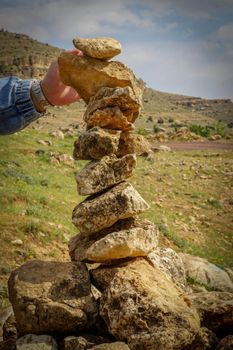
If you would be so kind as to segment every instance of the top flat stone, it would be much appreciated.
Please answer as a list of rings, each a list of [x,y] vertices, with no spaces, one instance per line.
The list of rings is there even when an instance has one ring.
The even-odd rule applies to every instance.
[[[73,39],[73,43],[76,48],[82,51],[85,55],[90,57],[104,60],[108,60],[121,53],[121,46],[120,42],[115,39],[107,37],[87,38],[82,38],[78,37],[78,38]]]
[[[87,103],[89,102],[90,98],[96,94],[100,88],[105,87],[115,88],[118,87],[131,87],[138,101],[141,101],[142,93],[142,87],[140,83],[134,75],[131,69],[122,63],[117,61],[105,61],[86,56],[80,56],[64,52],[58,58],[60,77],[63,83],[74,88],[78,92],[80,97]]]

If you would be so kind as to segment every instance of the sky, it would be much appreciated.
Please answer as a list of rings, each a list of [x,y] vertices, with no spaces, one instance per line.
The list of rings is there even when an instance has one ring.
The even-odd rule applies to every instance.
[[[94,37],[103,36],[118,39],[122,45],[122,53],[116,59],[121,61],[133,69],[136,76],[144,80],[147,86],[162,91],[206,98],[233,98],[233,0],[108,0],[0,0],[0,27],[10,31],[27,34],[36,39],[64,49],[73,48],[72,39],[76,37]]]

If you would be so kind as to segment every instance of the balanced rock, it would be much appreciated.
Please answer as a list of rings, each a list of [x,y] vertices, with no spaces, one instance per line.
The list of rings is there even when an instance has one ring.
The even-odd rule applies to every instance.
[[[120,157],[124,156],[124,155],[133,153],[139,155],[144,154],[142,153],[150,152],[151,149],[150,144],[142,135],[137,134],[129,132],[122,132],[120,136],[119,144],[117,152],[117,156]]]
[[[131,87],[137,99],[141,100],[142,90],[139,82],[134,75],[131,69],[122,63],[115,61],[103,61],[93,58],[85,56],[72,55],[68,53],[62,53],[58,58],[60,76],[63,83],[74,88],[85,102],[88,103],[91,97],[95,95],[102,87],[109,87],[113,88],[118,87]]]
[[[230,278],[227,272],[213,264],[208,262],[208,260],[199,257],[184,253],[179,253],[179,254],[183,261],[187,276],[193,279],[198,283],[208,287],[216,290],[228,292],[233,292],[233,283]]]
[[[34,333],[38,334],[58,332],[64,334],[75,332],[88,328],[94,323],[97,315],[97,305],[91,293],[91,285],[88,271],[84,263],[64,262],[46,262],[35,260],[28,262],[12,272],[8,283],[9,291],[9,298],[13,307],[19,334]]]
[[[88,126],[88,127],[99,126],[105,128],[124,130],[134,129],[132,123],[135,121],[139,114],[140,106],[140,101],[136,97],[130,87],[126,87],[122,88],[121,87],[113,88],[103,87],[98,91],[96,95],[91,98],[86,111],[84,115],[84,119]]]
[[[141,258],[129,262],[121,266],[114,267],[115,273],[108,286],[103,293],[100,303],[100,314],[104,319],[108,326],[109,332],[115,336],[118,340],[127,341],[131,350],[145,349],[156,350],[188,349],[188,345],[191,345],[196,339],[199,334],[199,319],[195,309],[192,308],[188,299],[160,270],[152,266],[145,259]],[[105,269],[102,267],[102,275],[109,267]]]
[[[73,43],[76,48],[80,50],[87,56],[99,59],[106,60],[110,59],[117,55],[121,53],[121,46],[120,42],[115,39],[107,37],[87,38],[78,38],[80,37],[73,39]]]
[[[149,206],[143,199],[138,192],[134,189],[132,185],[126,182],[123,182],[103,193],[98,196],[89,197],[84,201],[76,206],[73,211],[72,219],[74,224],[79,230],[83,234],[89,235],[111,226],[120,219],[124,219],[135,215],[144,212]]]
[[[120,182],[131,176],[136,165],[136,155],[130,154],[118,159],[115,155],[107,156],[103,157],[100,161],[93,161],[89,163],[77,174],[76,178],[78,193],[83,196],[93,194],[99,192]]]
[[[157,227],[149,221],[145,220],[132,219],[121,220],[121,226],[117,223],[110,228],[102,231],[101,233],[98,233],[90,240],[86,237],[79,235],[71,239],[70,248],[71,256],[75,257],[75,260],[81,260],[87,262],[110,262],[110,261],[132,257],[146,256],[151,251],[157,247],[159,238],[159,233]],[[106,234],[106,232],[111,230],[112,232]]]
[[[56,341],[50,336],[48,335],[42,335],[28,334],[16,340],[16,350],[56,350],[58,349]]]
[[[200,316],[201,321],[201,325],[215,332],[219,332],[223,331],[226,335],[228,330],[228,334],[232,334],[233,324],[233,294],[225,292],[216,292],[204,292],[196,293],[189,295],[190,298],[194,306],[198,311]]]
[[[152,263],[155,266],[165,273],[171,280],[184,290],[186,289],[186,279],[184,266],[181,258],[173,249],[169,248],[161,248],[159,247],[148,255],[148,258]]]
[[[130,217],[130,218],[119,220],[111,226],[107,228],[101,230],[95,233],[90,236],[79,234],[75,236],[71,237],[70,241],[69,242],[69,253],[72,261],[81,261],[85,260],[85,253],[88,248],[99,239],[104,237],[110,233],[128,229],[134,226],[137,219],[133,217]]]
[[[83,133],[79,137],[77,141],[75,141],[74,148],[73,156],[75,160],[81,159],[85,160],[92,159],[100,159],[104,156],[114,154],[117,152],[119,141],[120,136],[120,132],[118,131],[104,129],[97,127],[95,127]]]

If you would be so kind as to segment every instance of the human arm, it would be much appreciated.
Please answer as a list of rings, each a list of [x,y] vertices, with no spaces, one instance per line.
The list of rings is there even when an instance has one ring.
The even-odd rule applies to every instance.
[[[44,115],[45,109],[44,104],[41,102],[39,97],[43,94],[45,99],[52,105],[62,105],[71,103],[79,100],[79,95],[74,89],[63,84],[60,79],[57,60],[54,60],[51,64],[45,76],[41,82],[34,79],[23,80],[16,77],[8,77],[0,79],[0,134],[10,134],[19,131],[24,128],[32,122]],[[79,50],[74,50],[69,53],[78,55],[82,54]]]

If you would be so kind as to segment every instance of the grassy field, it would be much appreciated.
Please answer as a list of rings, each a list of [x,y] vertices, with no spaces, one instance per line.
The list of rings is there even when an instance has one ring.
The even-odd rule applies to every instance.
[[[44,129],[39,130],[27,129],[15,135],[0,137],[0,224],[1,230],[0,241],[0,306],[7,303],[7,294],[6,283],[10,270],[31,258],[65,260],[69,259],[67,245],[69,238],[78,232],[71,222],[72,211],[76,204],[83,199],[76,192],[75,173],[84,165],[85,161],[80,161],[73,164],[63,164],[51,163],[51,154],[72,154],[73,143],[77,136],[67,137],[63,140],[55,139]],[[232,152],[228,151],[183,151],[181,152],[163,152],[155,153],[152,162],[139,156],[137,170],[130,181],[150,205],[150,209],[142,215],[158,225],[161,233],[160,244],[207,258],[212,262],[222,266],[233,266],[232,250],[233,246],[232,234],[233,228],[232,216],[233,198],[232,187],[233,165]],[[51,145],[41,145],[37,140],[45,140],[50,141]]]

